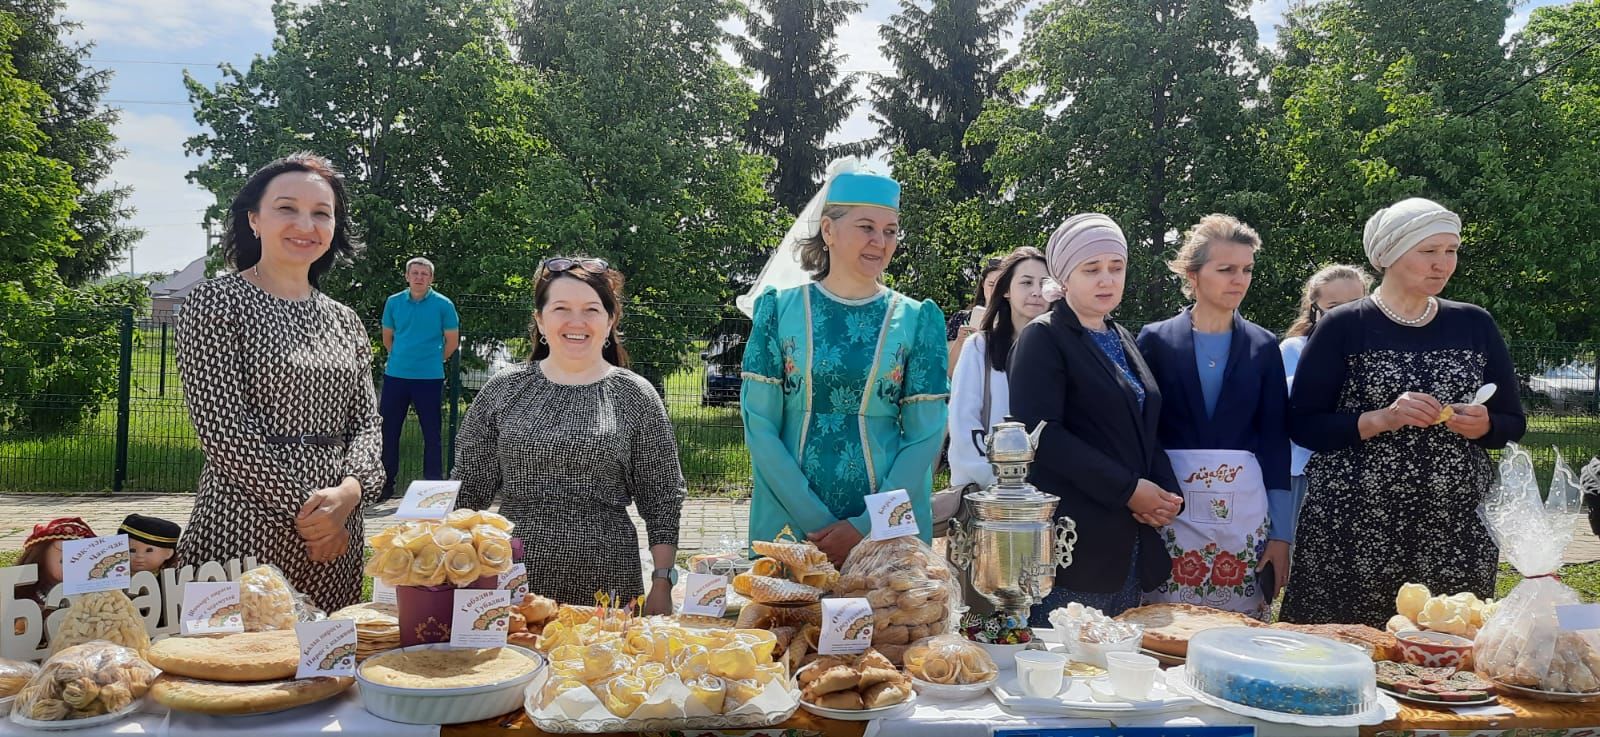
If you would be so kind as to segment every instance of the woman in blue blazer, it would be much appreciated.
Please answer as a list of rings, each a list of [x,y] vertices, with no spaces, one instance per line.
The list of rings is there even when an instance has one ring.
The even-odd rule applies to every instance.
[[[1265,620],[1270,616],[1272,595],[1286,582],[1296,506],[1290,492],[1285,373],[1275,334],[1242,318],[1236,311],[1248,291],[1260,238],[1253,229],[1231,216],[1208,215],[1186,233],[1185,242],[1169,267],[1184,280],[1184,293],[1196,302],[1173,318],[1145,326],[1136,342],[1166,400],[1161,407],[1158,433],[1185,499],[1185,509],[1159,533],[1173,562],[1170,579],[1144,597],[1146,601],[1189,603],[1240,612]]]

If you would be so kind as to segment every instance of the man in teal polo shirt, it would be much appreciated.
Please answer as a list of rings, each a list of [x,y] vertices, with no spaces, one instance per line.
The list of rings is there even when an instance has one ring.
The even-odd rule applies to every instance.
[[[442,479],[441,440],[441,412],[445,363],[459,346],[459,318],[452,301],[431,288],[434,278],[434,264],[426,258],[416,257],[406,263],[407,288],[387,298],[382,318],[383,342],[389,353],[382,384],[380,407],[383,425],[383,462],[386,478],[380,501],[393,497],[399,466],[400,438],[408,411],[414,406],[420,423],[424,442],[424,479]]]

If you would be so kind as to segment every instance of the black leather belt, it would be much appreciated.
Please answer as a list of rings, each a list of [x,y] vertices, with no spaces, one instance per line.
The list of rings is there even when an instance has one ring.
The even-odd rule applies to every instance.
[[[346,443],[342,436],[317,435],[303,434],[296,436],[268,436],[264,438],[265,442],[272,444],[289,445],[338,446],[342,446]]]

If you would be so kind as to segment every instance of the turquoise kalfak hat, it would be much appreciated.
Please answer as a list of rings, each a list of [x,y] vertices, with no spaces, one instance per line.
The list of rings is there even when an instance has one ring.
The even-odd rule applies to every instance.
[[[900,199],[900,184],[885,174],[866,171],[841,172],[831,181],[825,203],[832,205],[857,206],[866,205],[884,207],[898,211]]]

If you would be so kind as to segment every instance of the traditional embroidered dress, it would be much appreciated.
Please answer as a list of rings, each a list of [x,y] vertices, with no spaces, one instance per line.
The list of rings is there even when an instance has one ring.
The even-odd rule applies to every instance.
[[[754,473],[749,539],[771,540],[787,525],[799,538],[847,518],[863,533],[870,528],[863,497],[895,489],[908,490],[924,541],[930,539],[932,470],[944,432],[948,389],[944,315],[932,301],[917,302],[887,288],[866,299],[848,300],[832,295],[816,282],[796,287],[764,290],[755,302],[752,334],[744,355],[741,407]]]

